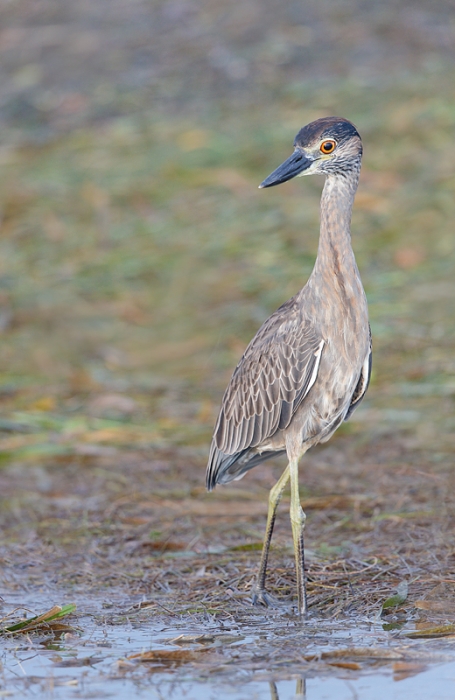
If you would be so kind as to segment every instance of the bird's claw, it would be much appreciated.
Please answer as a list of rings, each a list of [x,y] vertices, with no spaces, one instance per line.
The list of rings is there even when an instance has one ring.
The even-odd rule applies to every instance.
[[[265,591],[265,589],[256,588],[253,593],[252,598],[252,603],[254,606],[259,605],[266,607],[271,607],[273,608],[280,607],[280,602],[273,596]]]

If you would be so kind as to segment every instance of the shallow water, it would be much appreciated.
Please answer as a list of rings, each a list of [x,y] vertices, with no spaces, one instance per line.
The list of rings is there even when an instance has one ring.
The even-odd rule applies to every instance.
[[[225,698],[232,700],[290,700],[300,696],[308,699],[367,700],[436,698],[443,700],[454,697],[455,677],[455,651],[452,640],[411,640],[401,636],[401,632],[385,632],[377,621],[364,621],[361,625],[351,626],[344,621],[326,622],[312,618],[303,627],[287,614],[261,614],[245,623],[192,620],[189,616],[176,616],[174,624],[169,625],[169,618],[136,619],[133,608],[97,600],[84,605],[76,599],[79,610],[86,609],[72,622],[80,631],[57,639],[19,635],[1,639],[0,697],[47,698],[58,700],[74,698],[163,698],[193,700]],[[371,658],[344,657],[323,663],[320,655],[330,650],[350,649],[372,650]],[[176,661],[139,662],[129,657],[151,650],[177,653]],[[403,653],[403,660],[380,659],[377,651]],[[5,599],[4,611],[14,608],[14,596]],[[108,607],[117,609],[114,614],[102,612]],[[329,663],[341,663],[351,667],[336,667]]]

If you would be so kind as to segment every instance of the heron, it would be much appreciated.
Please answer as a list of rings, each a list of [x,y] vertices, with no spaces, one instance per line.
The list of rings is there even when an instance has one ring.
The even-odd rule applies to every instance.
[[[351,243],[350,223],[355,194],[358,186],[362,155],[362,141],[356,127],[345,118],[323,117],[301,128],[295,139],[293,154],[261,183],[260,189],[275,186],[296,177],[317,174],[325,175],[320,205],[320,232],[317,256],[311,275],[300,291],[276,310],[263,324],[247,347],[232,376],[223,397],[211,444],[206,476],[207,489],[242,478],[249,470],[273,456],[286,454],[288,464],[282,475],[270,491],[266,529],[257,580],[253,594],[253,604],[269,605],[272,601],[265,588],[267,564],[277,509],[286,485],[290,481],[290,511],[297,582],[298,612],[301,617],[307,616],[307,603],[304,552],[304,531],[306,517],[300,503],[298,466],[301,458],[312,446],[327,441],[344,420],[348,419],[365,395],[370,380],[372,356],[367,302]]]

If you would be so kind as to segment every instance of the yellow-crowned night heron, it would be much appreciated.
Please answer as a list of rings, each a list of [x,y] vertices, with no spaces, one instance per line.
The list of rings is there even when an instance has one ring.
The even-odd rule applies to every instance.
[[[350,228],[351,214],[361,166],[362,141],[354,125],[344,118],[328,117],[314,121],[300,130],[294,142],[294,153],[261,184],[260,189],[277,185],[297,176],[320,174],[326,175],[320,206],[321,218],[318,254],[313,271],[305,286],[266,320],[250,343],[235,370],[224,395],[212,442],[207,470],[207,486],[210,491],[217,485],[242,478],[247,471],[274,455],[287,453],[288,466],[270,493],[267,525],[258,578],[253,602],[269,603],[265,588],[266,567],[277,507],[288,480],[291,486],[290,515],[295,553],[299,614],[306,614],[307,609],[304,564],[304,547],[303,532],[306,519],[299,500],[298,465],[301,456],[312,446],[327,441],[341,423],[351,415],[367,390],[371,369],[371,339],[366,300],[351,244]]]

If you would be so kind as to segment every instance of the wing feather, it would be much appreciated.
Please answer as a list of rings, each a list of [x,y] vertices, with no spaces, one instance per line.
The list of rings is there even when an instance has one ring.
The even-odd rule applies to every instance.
[[[370,380],[372,367],[372,345],[371,328],[370,330],[370,343],[369,352],[363,364],[359,379],[353,395],[351,399],[350,405],[346,414],[345,419],[347,421],[364,397],[368,388]]]
[[[235,465],[249,449],[260,445],[281,429],[288,427],[296,411],[310,390],[316,379],[324,342],[307,319],[302,318],[301,310],[295,299],[291,299],[266,321],[249,345],[235,370],[225,393],[213,438],[206,480],[212,487],[230,468],[237,473]]]

